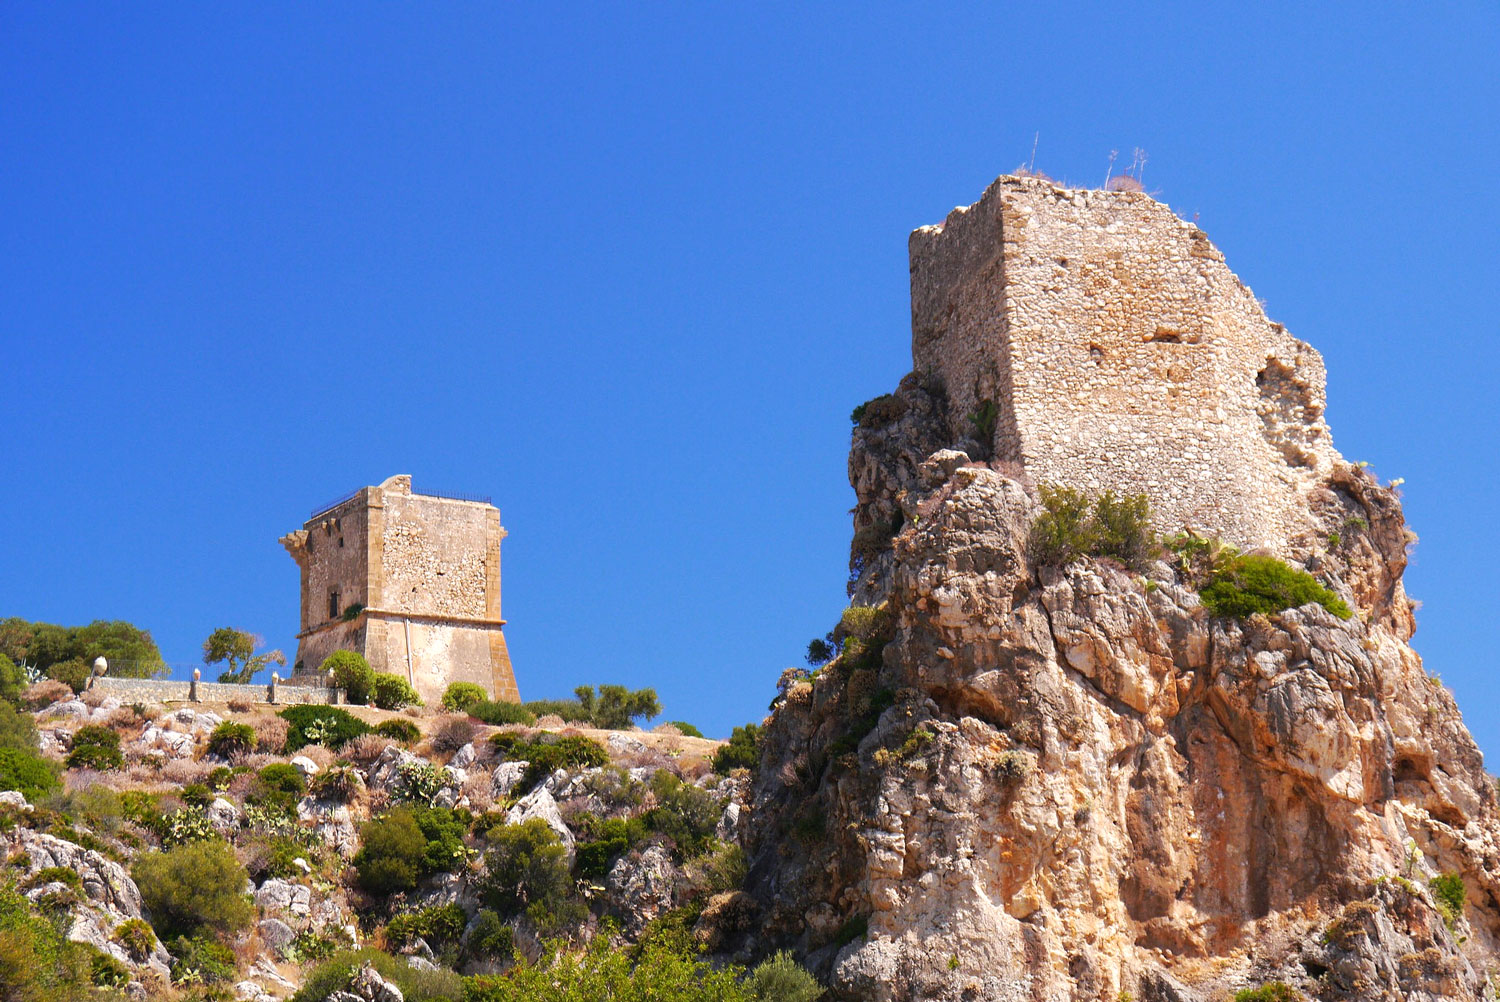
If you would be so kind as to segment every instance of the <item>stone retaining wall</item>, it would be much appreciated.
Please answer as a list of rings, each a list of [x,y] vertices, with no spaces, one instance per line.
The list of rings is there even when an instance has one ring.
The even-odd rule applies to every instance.
[[[338,704],[343,702],[343,691],[337,688],[301,686],[280,682],[275,687],[274,700],[270,684],[238,684],[200,682],[196,683],[197,701],[220,702],[239,700],[255,703],[296,704]],[[101,676],[93,679],[89,688],[130,701],[191,701],[194,683],[189,681],[124,678]]]

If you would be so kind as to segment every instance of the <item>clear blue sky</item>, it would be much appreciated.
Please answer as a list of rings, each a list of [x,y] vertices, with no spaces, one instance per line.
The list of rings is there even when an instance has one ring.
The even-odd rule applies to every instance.
[[[1500,222],[1500,10],[1493,2],[1433,5],[1181,4],[989,4],[914,15],[909,4],[616,5],[266,3],[247,5],[8,2],[0,8],[0,328],[6,483],[0,494],[0,614],[66,623],[122,617],[152,630],[169,661],[190,662],[213,627],[235,624],[291,650],[297,625],[297,568],[275,541],[324,500],[399,472],[432,487],[493,494],[511,533],[503,554],[507,627],[524,697],[562,695],[581,682],[656,686],[668,712],[719,734],[764,712],[778,674],[842,609],[852,495],[844,475],[851,406],[893,387],[910,363],[906,237],[1029,158],[1055,177],[1101,183],[1110,150],[1147,149],[1146,185],[1205,228],[1275,318],[1325,353],[1336,446],[1405,484],[1408,518],[1422,537],[1407,585],[1423,601],[1417,647],[1457,694],[1482,747],[1500,752],[1493,627],[1497,606],[1497,251]]]

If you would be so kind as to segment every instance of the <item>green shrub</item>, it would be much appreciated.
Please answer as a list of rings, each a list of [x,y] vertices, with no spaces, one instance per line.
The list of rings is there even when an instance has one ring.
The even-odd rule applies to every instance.
[[[1119,496],[1108,490],[1093,500],[1074,488],[1042,485],[1039,490],[1043,510],[1034,519],[1029,533],[1027,547],[1029,561],[1038,566],[1063,566],[1083,556],[1111,557],[1133,568],[1140,568],[1160,547],[1150,527],[1150,506],[1145,494]]]
[[[1451,931],[1462,916],[1466,897],[1466,887],[1461,875],[1455,872],[1442,874],[1429,880],[1429,885],[1439,912]]]
[[[1283,982],[1277,981],[1252,989],[1246,989],[1236,992],[1234,996],[1234,1002],[1300,1002],[1303,998],[1302,994]]]
[[[731,842],[711,842],[706,852],[687,863],[684,870],[689,883],[696,895],[706,897],[741,888],[748,874],[748,863],[744,853],[738,844]]]
[[[309,744],[321,744],[330,748],[336,748],[355,737],[371,732],[372,728],[363,721],[342,709],[324,705],[297,705],[284,710],[277,714],[289,723],[285,752],[291,753]]]
[[[715,772],[725,776],[735,768],[757,769],[760,758],[761,727],[756,724],[750,723],[734,728],[728,743],[715,751],[712,764]]]
[[[623,730],[629,728],[633,720],[641,718],[649,719],[661,713],[661,706],[655,689],[648,688],[632,691],[621,685],[600,685],[596,696],[593,686],[581,686],[575,689],[575,694],[587,715],[585,719],[601,729]]]
[[[233,951],[227,946],[210,938],[180,936],[168,943],[168,949],[172,956],[171,975],[175,982],[214,984],[233,982],[236,972],[236,963]]]
[[[633,965],[628,950],[611,948],[608,937],[598,936],[582,954],[556,949],[534,964],[522,963],[504,975],[481,975],[469,979],[462,1002],[536,1002],[540,1000],[610,1000],[614,1002],[753,1002],[739,978],[740,970],[732,965],[718,967],[694,955],[688,948],[654,943],[641,950]]]
[[[23,710],[19,710],[7,702],[0,702],[0,748],[12,748],[28,752],[35,752],[38,748],[38,735],[33,714]]]
[[[416,806],[407,808],[426,842],[419,871],[421,875],[458,870],[469,859],[471,852],[463,840],[472,820],[470,813],[464,809]]]
[[[283,811],[291,811],[306,792],[306,782],[300,771],[288,763],[270,763],[261,769],[246,800],[251,803],[278,808]]]
[[[375,673],[370,698],[379,709],[394,710],[409,706],[422,706],[422,701],[417,693],[407,680],[398,675],[387,673]]]
[[[595,821],[588,825],[586,830],[587,840],[579,841],[575,847],[575,868],[579,878],[601,881],[606,877],[615,860],[643,839],[647,833],[646,822],[640,818],[613,818],[601,821]]]
[[[256,742],[255,730],[251,725],[229,721],[224,721],[218,725],[210,735],[207,747],[208,751],[225,759],[233,759],[254,750]]]
[[[543,931],[555,931],[581,910],[581,906],[569,907],[572,884],[566,850],[556,833],[539,817],[515,825],[504,825],[487,833],[491,848],[485,858],[487,873],[479,889],[486,906],[503,915],[524,913]]]
[[[704,738],[702,731],[694,725],[685,721],[670,721],[669,724],[674,727],[684,736],[699,738]]]
[[[51,763],[25,751],[9,747],[0,749],[0,790],[12,790],[21,792],[29,801],[34,802],[46,794],[58,788],[59,782]]]
[[[358,885],[369,893],[381,896],[414,889],[424,866],[427,840],[410,810],[397,807],[385,815],[365,823],[360,829],[361,847],[353,859]]]
[[[552,715],[557,716],[566,721],[588,722],[590,719],[587,712],[580,702],[576,700],[539,700],[527,702],[522,706],[536,718]]]
[[[443,709],[453,712],[467,712],[475,705],[488,700],[488,694],[484,687],[475,683],[459,681],[451,683],[444,692],[441,703]]]
[[[68,941],[53,921],[41,914],[15,889],[0,886],[0,991],[7,1000],[14,999],[20,1002],[83,1002],[101,997],[95,986],[95,958],[101,955],[94,947]]]
[[[60,882],[75,890],[81,889],[81,878],[75,870],[65,867],[45,867],[30,876],[27,882],[28,887],[38,887],[55,882]]]
[[[75,694],[82,692],[86,686],[91,675],[91,663],[80,658],[73,658],[53,664],[46,669],[47,677],[63,683],[69,686]]]
[[[341,620],[345,622],[351,622],[359,617],[364,611],[366,607],[363,603],[352,603],[343,610]]]
[[[754,968],[744,983],[750,998],[758,1002],[813,1002],[823,995],[823,989],[811,975],[797,963],[787,951],[780,951]]]
[[[850,416],[851,422],[855,425],[868,430],[877,430],[897,420],[906,413],[907,404],[894,394],[884,394],[871,399],[854,408]]]
[[[108,954],[96,951],[91,960],[91,981],[96,987],[111,988],[123,988],[131,979],[130,970],[125,965]]]
[[[1269,614],[1314,603],[1318,604],[1340,619],[1349,619],[1352,613],[1347,604],[1305,571],[1297,569],[1274,557],[1250,554],[1236,556],[1226,561],[1200,593],[1201,602],[1213,615],[1242,619],[1258,613]]]
[[[409,720],[398,718],[393,718],[382,722],[375,727],[375,734],[389,738],[402,744],[410,744],[419,740],[421,736],[421,730],[416,724]]]
[[[0,701],[14,706],[19,704],[23,692],[29,686],[29,682],[24,671],[14,663],[12,659],[4,653],[0,653]]]
[[[84,768],[102,771],[109,771],[120,768],[123,764],[123,757],[120,751],[120,736],[110,728],[96,725],[88,725],[80,728],[73,736],[73,746],[65,761],[67,768]]]
[[[233,935],[249,925],[255,914],[255,908],[244,891],[248,876],[228,844],[218,840],[192,842],[161,852],[151,852],[139,857],[131,871],[158,936],[165,940],[172,936]]]
[[[592,768],[607,765],[609,761],[608,753],[600,744],[586,737],[574,735],[559,738],[546,734],[537,740],[527,741],[510,732],[501,732],[490,737],[490,743],[497,755],[506,760],[529,762],[518,788],[526,790],[558,769]]]
[[[356,971],[366,964],[373,966],[382,978],[396,985],[407,1002],[459,1002],[468,998],[462,978],[453,971],[442,969],[427,971],[414,968],[403,958],[398,958],[374,949],[342,950],[307,974],[300,989],[292,996],[290,1002],[323,1002],[336,992],[346,989]]]
[[[514,934],[512,929],[504,924],[496,913],[489,909],[481,909],[476,915],[463,944],[465,955],[471,959],[484,959],[505,964],[514,958]]]
[[[148,923],[141,919],[128,919],[113,930],[113,938],[121,944],[132,959],[139,963],[149,957],[154,950],[157,940]]]
[[[483,700],[468,707],[466,712],[482,722],[491,725],[517,724],[530,725],[536,721],[536,714],[523,705],[509,702]]]
[[[339,764],[328,768],[317,774],[309,786],[310,792],[318,799],[349,803],[363,787],[363,782],[358,770],[349,765]]]
[[[368,703],[374,682],[375,673],[363,656],[356,652],[348,650],[340,650],[332,653],[322,663],[319,670],[326,675],[331,672],[334,686],[345,690],[345,698],[350,704],[362,705]]]
[[[714,832],[723,811],[723,803],[710,793],[690,783],[686,783],[665,769],[656,771],[651,781],[651,788],[658,804],[643,816],[647,827],[671,839],[683,857],[691,857],[703,849]]]
[[[463,933],[468,920],[462,908],[457,903],[430,907],[398,915],[387,924],[385,932],[387,945],[400,949],[410,946],[417,938],[424,939],[430,946],[439,951],[446,945],[456,943]]]

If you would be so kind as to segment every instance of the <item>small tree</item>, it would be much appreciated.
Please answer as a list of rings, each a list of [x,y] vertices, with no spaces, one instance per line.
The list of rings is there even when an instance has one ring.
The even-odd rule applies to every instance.
[[[533,818],[518,825],[506,825],[490,832],[489,837],[493,847],[486,857],[488,875],[480,891],[485,904],[501,914],[512,914],[524,911],[539,927],[555,928],[564,910],[572,883],[566,850],[555,832],[541,818]]]
[[[442,705],[445,710],[461,712],[468,712],[473,706],[488,700],[488,694],[482,686],[471,682],[458,681],[450,684],[445,691],[442,700]]]
[[[411,812],[403,808],[397,808],[384,817],[367,822],[360,828],[361,846],[353,861],[357,872],[357,882],[361,888],[371,894],[384,895],[413,889],[425,860],[427,841]]]
[[[581,686],[573,690],[593,725],[602,729],[627,729],[633,720],[643,718],[649,719],[661,713],[661,705],[654,689],[648,688],[632,691],[621,685],[600,685],[596,699],[593,686]]]
[[[424,704],[420,697],[407,680],[398,675],[389,673],[376,673],[373,680],[372,693],[372,701],[379,709],[394,710],[410,705],[420,706]]]
[[[158,936],[165,940],[177,935],[192,936],[208,933],[230,936],[246,928],[255,915],[255,908],[244,891],[248,877],[228,843],[215,839],[187,843],[165,851],[146,854],[138,859],[132,871]]]
[[[345,697],[350,703],[362,705],[368,702],[375,674],[365,658],[355,651],[341,650],[332,653],[321,663],[320,672],[332,673],[334,686],[345,690]]]
[[[207,666],[223,662],[227,667],[218,678],[218,682],[244,684],[251,682],[255,674],[271,664],[286,665],[286,658],[282,651],[274,650],[257,655],[253,652],[263,641],[258,636],[233,628],[225,627],[214,630],[203,644],[203,661]]]

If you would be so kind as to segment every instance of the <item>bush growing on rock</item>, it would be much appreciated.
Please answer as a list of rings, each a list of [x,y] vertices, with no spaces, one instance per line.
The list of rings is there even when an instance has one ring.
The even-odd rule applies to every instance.
[[[24,750],[13,748],[0,748],[0,790],[17,790],[30,801],[35,802],[46,794],[58,788],[59,783],[52,764]]]
[[[247,927],[255,915],[255,908],[244,891],[248,876],[228,844],[216,839],[189,843],[161,852],[151,852],[139,857],[131,871],[158,936],[164,940],[178,936],[233,935]]]
[[[365,823],[360,829],[361,847],[354,858],[358,885],[369,893],[380,896],[413,889],[424,865],[427,841],[410,810],[399,807],[382,817]]]
[[[171,972],[173,980],[180,983],[222,984],[233,981],[236,971],[235,954],[228,946],[204,936],[180,936],[170,942],[167,947],[172,956]]]
[[[256,730],[248,724],[225,721],[218,725],[210,735],[207,746],[208,751],[225,759],[232,759],[247,754],[255,749],[257,742]]]
[[[262,768],[257,775],[251,791],[247,798],[248,803],[275,808],[284,812],[291,812],[307,789],[306,781],[299,770],[287,763],[271,763]]]
[[[713,768],[716,773],[726,775],[735,768],[744,768],[753,770],[759,765],[761,732],[760,726],[753,723],[734,727],[729,742],[714,753]]]
[[[1034,519],[1028,536],[1027,555],[1033,566],[1063,566],[1083,556],[1112,557],[1130,568],[1139,568],[1158,551],[1158,544],[1151,530],[1149,501],[1144,494],[1118,495],[1108,490],[1094,499],[1071,487],[1042,485],[1039,490],[1043,510]]]
[[[406,679],[392,673],[375,673],[371,691],[371,700],[379,709],[394,710],[409,706],[422,706],[422,700]]]
[[[66,760],[67,768],[85,768],[103,772],[118,769],[123,763],[123,757],[120,751],[120,737],[116,732],[106,727],[95,725],[86,725],[73,734],[73,746]]]
[[[117,965],[100,961],[110,959],[91,945],[69,941],[49,918],[38,912],[26,898],[9,886],[0,889],[0,987],[6,999],[21,1002],[82,1002],[101,998],[98,986],[119,987]],[[104,998],[119,998],[112,993],[106,993]]]
[[[633,965],[627,950],[612,948],[603,936],[597,937],[581,955],[555,948],[535,964],[522,963],[505,975],[480,975],[469,980],[463,1002],[537,1002],[541,1000],[587,1000],[608,999],[612,1002],[750,1002],[755,998],[739,980],[740,969],[730,966],[719,968],[690,954],[689,950],[659,943],[643,949]]]
[[[469,712],[472,707],[488,700],[488,692],[481,686],[474,682],[452,682],[445,691],[441,701],[442,708],[451,712]]]
[[[352,979],[361,968],[368,964],[385,980],[395,985],[401,992],[406,1002],[469,1002],[462,977],[452,971],[440,968],[430,971],[412,967],[405,959],[368,949],[340,951],[310,972],[304,980],[303,987],[292,996],[290,1002],[324,1002],[331,996],[348,988]]]
[[[533,818],[520,824],[500,826],[489,831],[490,850],[485,857],[487,873],[479,889],[486,906],[503,915],[523,913],[541,930],[552,932],[581,916],[582,906],[568,900],[572,887],[566,849],[553,829],[541,818]]]
[[[811,975],[797,963],[787,951],[779,951],[756,967],[746,979],[745,984],[749,997],[757,1002],[812,1002],[823,995],[823,989]]]
[[[1199,591],[1202,604],[1214,615],[1242,619],[1258,613],[1269,614],[1314,603],[1319,604],[1339,619],[1348,619],[1353,613],[1345,602],[1305,571],[1297,569],[1274,557],[1242,553],[1229,559],[1214,573],[1212,580]]]
[[[546,734],[534,740],[527,740],[514,733],[502,732],[491,736],[490,743],[497,756],[503,760],[528,762],[529,766],[517,789],[528,789],[560,768],[586,768],[599,767],[609,764],[609,755],[602,745],[586,737],[574,735],[559,738]]]
[[[1277,981],[1252,989],[1246,989],[1236,992],[1234,996],[1234,1002],[1302,1002],[1303,998],[1302,994],[1283,982]]]
[[[114,929],[112,937],[122,945],[131,958],[138,963],[148,959],[155,947],[157,940],[148,923],[141,919],[129,919]]]
[[[384,721],[376,726],[374,734],[408,745],[419,740],[421,736],[421,730],[417,725],[408,720],[398,718]]]
[[[350,704],[363,705],[369,701],[374,682],[375,673],[363,656],[356,652],[347,650],[340,650],[332,653],[321,663],[320,672],[332,675],[334,686],[345,690],[345,697]]]
[[[336,707],[321,705],[300,705],[291,707],[277,714],[289,724],[284,752],[291,753],[311,744],[319,744],[329,748],[338,748],[346,742],[363,734],[370,733],[372,729],[368,724],[344,710]]]
[[[1466,888],[1461,875],[1457,873],[1445,873],[1430,879],[1429,884],[1439,912],[1448,928],[1452,930],[1462,916],[1466,897]]]
[[[698,854],[705,846],[712,835],[722,814],[723,806],[719,799],[701,788],[684,782],[666,769],[656,771],[651,780],[651,789],[657,804],[646,813],[644,820],[648,828],[670,838],[684,858]]]

